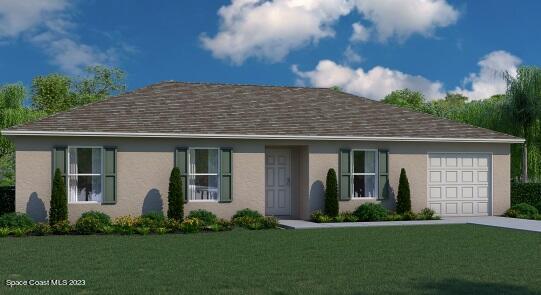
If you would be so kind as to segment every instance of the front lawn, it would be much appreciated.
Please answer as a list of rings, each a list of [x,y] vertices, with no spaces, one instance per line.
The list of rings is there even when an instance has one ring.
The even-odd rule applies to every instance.
[[[0,293],[71,293],[92,294],[145,293],[230,294],[414,294],[455,294],[459,293],[486,294],[524,294],[541,292],[541,234],[473,225],[421,225],[402,227],[347,228],[340,229],[251,231],[238,229],[231,232],[136,236],[53,236],[16,238],[12,237],[0,239]],[[9,290],[4,282],[8,280],[78,279],[87,281],[85,287],[15,287]]]

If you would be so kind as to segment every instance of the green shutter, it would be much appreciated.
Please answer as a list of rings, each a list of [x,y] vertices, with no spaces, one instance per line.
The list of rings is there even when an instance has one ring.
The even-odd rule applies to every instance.
[[[67,147],[63,146],[57,146],[59,147],[54,147],[53,152],[53,162],[52,173],[53,177],[56,170],[56,169],[60,169],[60,171],[64,179],[64,183],[67,183],[66,175],[67,171]]]
[[[219,202],[232,202],[232,148],[221,148],[220,151],[220,195]]]
[[[117,147],[104,147],[104,152],[103,156],[104,162],[104,169],[103,173],[104,177],[104,192],[103,197],[102,204],[116,204],[117,198]]]
[[[340,200],[344,201],[351,199],[351,180],[352,176],[351,171],[351,159],[350,155],[352,150],[346,149],[341,149],[339,153],[339,169],[340,173],[339,182]]]
[[[188,179],[188,148],[182,147],[177,147],[175,153],[175,167],[179,167],[182,183],[182,189],[184,193],[185,202],[188,199],[187,183]]]
[[[378,199],[384,199],[388,198],[389,192],[390,191],[389,186],[388,160],[388,151],[386,150],[379,150],[379,162],[378,160],[379,166],[378,172],[379,178],[378,182],[379,184]]]

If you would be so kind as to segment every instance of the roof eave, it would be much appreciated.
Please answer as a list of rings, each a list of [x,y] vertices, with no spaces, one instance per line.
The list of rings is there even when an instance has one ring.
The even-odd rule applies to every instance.
[[[199,134],[177,133],[140,133],[118,132],[83,132],[61,131],[40,131],[18,130],[1,130],[3,136],[40,136],[91,137],[120,137],[143,138],[199,138],[222,139],[261,139],[284,140],[299,140],[352,141],[376,141],[399,142],[461,142],[484,143],[523,143],[526,141],[521,138],[452,138],[408,137],[373,137],[341,136],[324,136],[302,135],[269,135],[247,134]]]

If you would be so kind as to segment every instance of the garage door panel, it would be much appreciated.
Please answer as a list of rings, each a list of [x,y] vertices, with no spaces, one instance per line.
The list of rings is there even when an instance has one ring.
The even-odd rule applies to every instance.
[[[428,191],[427,206],[442,216],[481,215],[485,215],[489,214],[490,205],[491,169],[490,165],[491,161],[491,154],[463,153],[430,153],[428,159]]]

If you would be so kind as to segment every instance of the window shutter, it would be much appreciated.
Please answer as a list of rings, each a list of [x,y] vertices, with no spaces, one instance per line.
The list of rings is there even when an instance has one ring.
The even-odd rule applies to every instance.
[[[220,193],[219,202],[231,202],[232,200],[232,157],[232,148],[221,148],[220,151]]]
[[[57,146],[59,147],[54,147],[53,152],[53,165],[52,174],[54,178],[54,176],[56,169],[60,169],[65,185],[67,182],[66,176],[67,170],[67,147],[63,146]]]
[[[182,183],[182,189],[184,193],[185,202],[187,199],[188,201],[187,179],[188,181],[188,148],[184,147],[177,147],[175,153],[175,167],[179,167]]]
[[[104,153],[103,157],[104,161],[104,169],[103,173],[104,177],[104,192],[103,197],[102,204],[116,204],[117,198],[117,147],[104,147]]]
[[[351,159],[350,155],[352,150],[346,149],[341,149],[339,153],[339,167],[340,175],[339,182],[340,200],[344,201],[351,199],[351,163]]]
[[[389,185],[388,162],[388,151],[386,150],[379,150],[379,161],[378,159],[379,167],[379,177],[378,181],[379,185],[378,195],[378,199],[387,199],[389,194]]]

